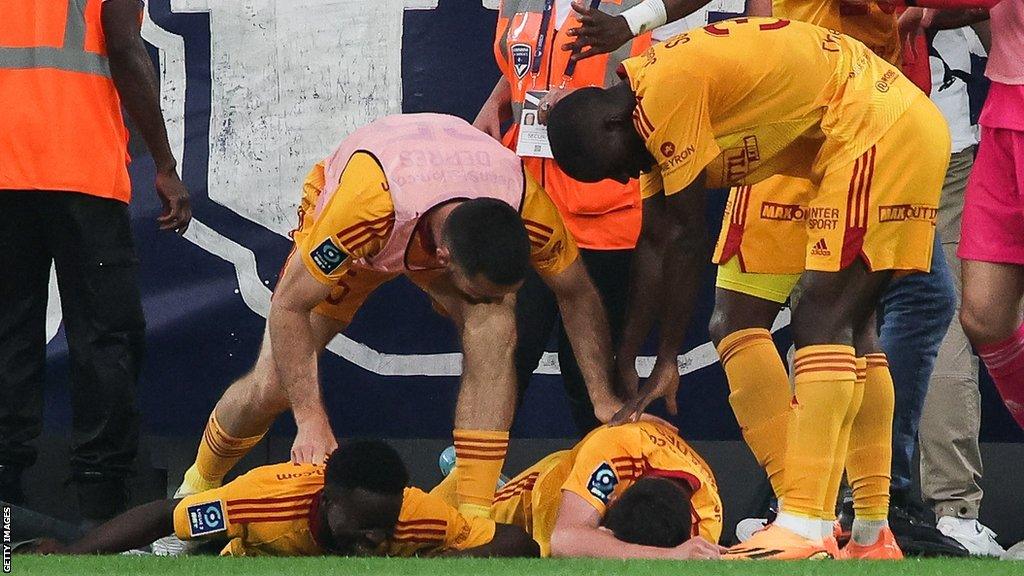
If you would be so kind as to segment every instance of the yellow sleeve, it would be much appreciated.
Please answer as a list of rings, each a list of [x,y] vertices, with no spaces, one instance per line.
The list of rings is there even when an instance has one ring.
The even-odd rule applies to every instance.
[[[464,550],[488,544],[493,539],[495,531],[495,522],[491,519],[464,516],[438,496],[425,493],[417,488],[407,488],[405,493],[398,523],[391,541],[390,552],[396,556],[431,555],[450,550]]]
[[[229,516],[228,505],[229,500],[261,498],[265,491],[265,484],[258,475],[250,472],[218,488],[187,496],[178,503],[174,511],[174,530],[177,537],[183,540],[211,537],[236,539],[244,534],[244,525],[232,522]]]
[[[526,182],[526,190],[521,213],[531,244],[531,258],[535,268],[542,275],[555,275],[565,270],[578,258],[579,252],[575,239],[568,230],[557,208],[545,191],[528,172],[524,171]]]
[[[296,231],[296,248],[309,272],[319,281],[326,284],[333,284],[343,275],[348,261],[373,255],[381,250],[391,232],[394,221],[394,206],[388,189],[386,177],[373,155],[363,152],[356,152],[349,161],[344,170],[336,191],[313,221],[308,230]]]
[[[562,486],[562,490],[571,492],[581,497],[589,503],[603,516],[614,492],[620,482],[635,479],[637,472],[637,462],[642,460],[643,454],[637,428],[629,424],[620,426],[601,428],[587,437],[577,451],[572,467],[566,480]]]
[[[707,80],[686,71],[671,69],[671,74],[659,73],[647,64],[660,55],[664,58],[672,48],[670,42],[653,47],[644,55],[624,61],[624,69],[638,101],[633,116],[634,125],[655,160],[655,164],[648,174],[641,176],[641,198],[651,197],[663,189],[667,197],[679,192],[694,180],[721,151],[717,144],[710,120],[708,86]],[[671,85],[671,90],[660,89],[647,93],[646,86]]]

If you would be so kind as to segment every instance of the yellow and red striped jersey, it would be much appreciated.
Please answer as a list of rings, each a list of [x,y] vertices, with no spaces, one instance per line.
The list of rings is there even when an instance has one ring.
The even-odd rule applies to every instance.
[[[314,535],[320,498],[324,483],[324,466],[283,464],[258,467],[222,487],[183,498],[174,511],[175,534],[181,539],[218,538],[229,540],[221,554],[236,556],[270,555],[275,556],[305,556],[326,554]],[[380,554],[391,556],[436,555],[448,550],[462,550],[487,544],[493,538],[495,527],[494,520],[465,517],[438,497],[429,495],[416,488],[406,488],[398,523],[393,534],[382,546]]]

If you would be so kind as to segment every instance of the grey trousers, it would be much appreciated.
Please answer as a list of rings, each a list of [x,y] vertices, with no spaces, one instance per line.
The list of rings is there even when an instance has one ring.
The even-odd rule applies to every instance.
[[[959,321],[954,319],[941,345],[925,401],[919,432],[922,497],[938,517],[947,516],[977,518],[983,492],[979,484],[982,473],[982,464],[979,446],[980,418],[980,398],[978,374],[978,361]],[[960,240],[960,230],[965,190],[973,162],[975,148],[971,148],[952,155],[944,183],[938,216],[937,229],[956,286],[958,314],[962,298],[961,265],[956,253]]]

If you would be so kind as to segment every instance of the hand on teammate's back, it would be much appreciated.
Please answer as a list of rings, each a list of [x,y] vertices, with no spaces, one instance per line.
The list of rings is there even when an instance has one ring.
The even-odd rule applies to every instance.
[[[161,230],[172,230],[179,234],[184,234],[188,227],[192,217],[189,192],[185,187],[175,170],[171,169],[170,171],[158,171],[156,177],[156,191],[161,200],[164,209],[162,215],[157,218]]]
[[[665,400],[666,408],[670,415],[676,415],[678,411],[677,401],[676,397],[679,385],[679,377],[678,366],[674,357],[670,360],[657,360],[650,376],[638,393],[638,408],[641,413],[653,402],[661,397]]]
[[[581,24],[569,30],[568,35],[574,37],[574,41],[563,44],[562,49],[574,51],[571,60],[576,61],[596,55],[614,51],[633,38],[633,34],[624,17],[612,16],[598,10],[589,7],[579,0],[574,0],[572,6]]]
[[[297,423],[298,430],[291,451],[291,461],[295,464],[301,464],[310,463],[316,465],[321,465],[325,463],[328,456],[339,446],[328,421],[324,419],[314,419]]]

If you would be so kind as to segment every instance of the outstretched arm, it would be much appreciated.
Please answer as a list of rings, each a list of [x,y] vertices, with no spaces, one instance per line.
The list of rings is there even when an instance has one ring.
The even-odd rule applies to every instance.
[[[572,5],[580,21],[580,25],[567,31],[569,36],[574,37],[573,41],[563,45],[563,49],[573,51],[572,60],[579,60],[616,50],[634,37],[669,22],[675,21],[689,15],[708,4],[711,0],[646,0],[615,17],[590,7],[589,3],[581,0],[574,0]]]
[[[720,557],[720,548],[699,537],[693,537],[675,548],[664,548],[640,545],[624,542],[616,538],[610,530],[600,528],[601,516],[595,508],[578,495],[572,492],[563,490],[556,524],[551,536],[551,557],[582,557],[624,559],[712,559]]]
[[[642,229],[634,256],[626,325],[618,356],[618,371],[622,378],[635,378],[635,359],[654,322],[655,316],[659,318],[659,340],[655,367],[641,394],[640,411],[658,397],[664,397],[670,413],[677,413],[675,394],[678,387],[677,356],[692,312],[704,265],[708,257],[708,245],[704,210],[705,200],[704,178],[703,174],[685,189],[670,196],[657,194],[644,200]]]
[[[85,534],[81,539],[66,546],[47,551],[64,554],[112,554],[143,547],[162,537],[174,532],[173,512],[180,499],[168,499],[155,501],[135,507],[114,518]]]
[[[613,353],[607,315],[599,294],[586,271],[581,259],[577,258],[575,262],[558,274],[543,277],[556,297],[568,337],[584,378],[598,420],[604,423],[610,422],[622,407],[622,401],[618,399],[613,391]],[[640,414],[622,414],[623,418]]]
[[[283,276],[274,294],[268,321],[272,354],[280,382],[288,397],[298,429],[291,453],[292,462],[321,464],[337,446],[323,403],[318,378],[318,346],[311,321],[311,311],[330,294],[330,288],[315,279],[305,267],[301,259],[296,257],[289,259]]]
[[[176,172],[176,161],[171,151],[160,106],[157,80],[154,68],[141,38],[141,3],[136,0],[110,0],[103,3],[101,15],[103,32],[108,54],[111,75],[121,100],[146,143],[156,165],[156,188],[164,206],[164,213],[158,220],[161,228],[184,233],[191,219],[189,194]]]

